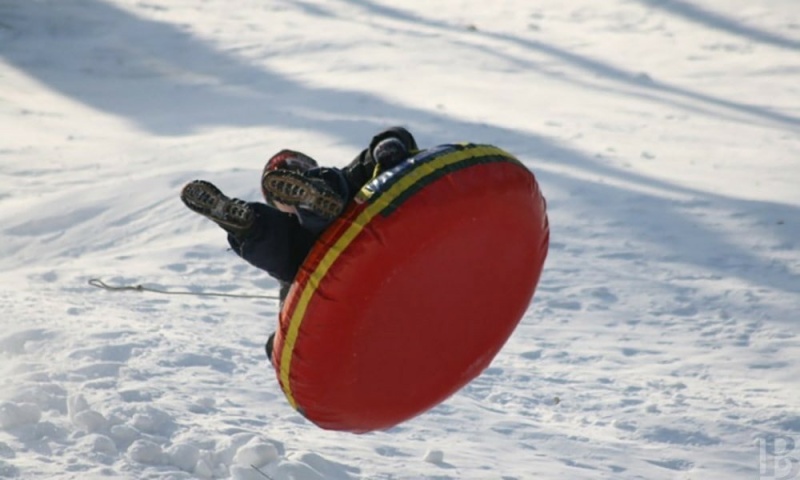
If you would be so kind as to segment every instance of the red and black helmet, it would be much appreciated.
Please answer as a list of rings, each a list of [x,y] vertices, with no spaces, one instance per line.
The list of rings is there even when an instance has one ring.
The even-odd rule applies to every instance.
[[[283,149],[271,157],[265,165],[262,174],[262,186],[264,175],[271,171],[280,169],[298,172],[303,172],[318,167],[318,163],[313,159],[307,155],[297,151],[287,149]],[[262,187],[262,193],[267,204],[274,206],[274,203],[266,191]]]

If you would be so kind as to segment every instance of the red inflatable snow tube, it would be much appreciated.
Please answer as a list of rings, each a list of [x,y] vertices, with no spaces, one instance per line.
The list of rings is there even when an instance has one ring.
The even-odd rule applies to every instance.
[[[461,143],[424,151],[368,183],[342,216],[327,229],[309,254],[295,280],[281,312],[272,361],[289,404],[321,428],[362,433],[392,427],[437,405],[480,374],[504,345],[529,306],[547,254],[549,234],[545,203],[533,174],[514,157],[496,147]]]

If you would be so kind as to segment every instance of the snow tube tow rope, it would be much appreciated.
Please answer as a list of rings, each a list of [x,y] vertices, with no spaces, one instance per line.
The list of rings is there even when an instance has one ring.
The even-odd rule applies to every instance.
[[[547,254],[549,234],[545,203],[533,174],[510,154],[490,145],[458,144],[423,151],[368,183],[340,217],[323,233],[302,265],[282,308],[271,361],[289,404],[321,428],[361,433],[392,427],[437,405],[481,373],[501,349],[529,306]]]

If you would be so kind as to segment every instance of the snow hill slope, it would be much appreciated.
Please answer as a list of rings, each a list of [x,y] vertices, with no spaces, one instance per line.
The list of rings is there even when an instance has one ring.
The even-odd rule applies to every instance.
[[[319,0],[257,2],[241,0],[0,0],[0,478],[271,479],[709,479],[800,478],[800,339],[800,5],[794,0],[540,0],[457,1]],[[227,251],[222,232],[183,208],[177,195],[184,182],[203,177],[241,198],[258,199],[258,174],[268,154],[293,146],[329,164],[345,164],[377,130],[396,123],[410,127],[423,145],[465,140],[495,144],[515,154],[536,173],[548,202],[553,243],[536,298],[511,340],[484,374],[437,408],[390,431],[357,436],[319,430],[290,409],[266,363],[261,346],[274,325],[276,308],[272,300],[105,292],[87,285],[89,278],[174,290],[274,295],[277,284]]]

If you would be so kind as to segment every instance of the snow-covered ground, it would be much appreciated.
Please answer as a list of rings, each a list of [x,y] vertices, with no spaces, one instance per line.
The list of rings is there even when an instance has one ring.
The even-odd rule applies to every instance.
[[[0,0],[0,477],[32,479],[146,478],[329,479],[795,479],[800,477],[800,6],[796,0],[401,0]],[[259,199],[258,174],[267,156],[284,147],[298,148],[329,164],[344,165],[381,127],[406,124],[424,145],[464,140],[495,144],[519,156],[536,173],[549,204],[552,247],[535,300],[516,332],[486,372],[442,405],[390,431],[356,435],[319,430],[288,407],[261,347],[276,320],[273,300],[106,292],[86,284],[95,276],[113,284],[238,294],[275,294],[277,284],[227,251],[222,231],[182,207],[177,195],[184,182],[204,177],[234,196]]]

